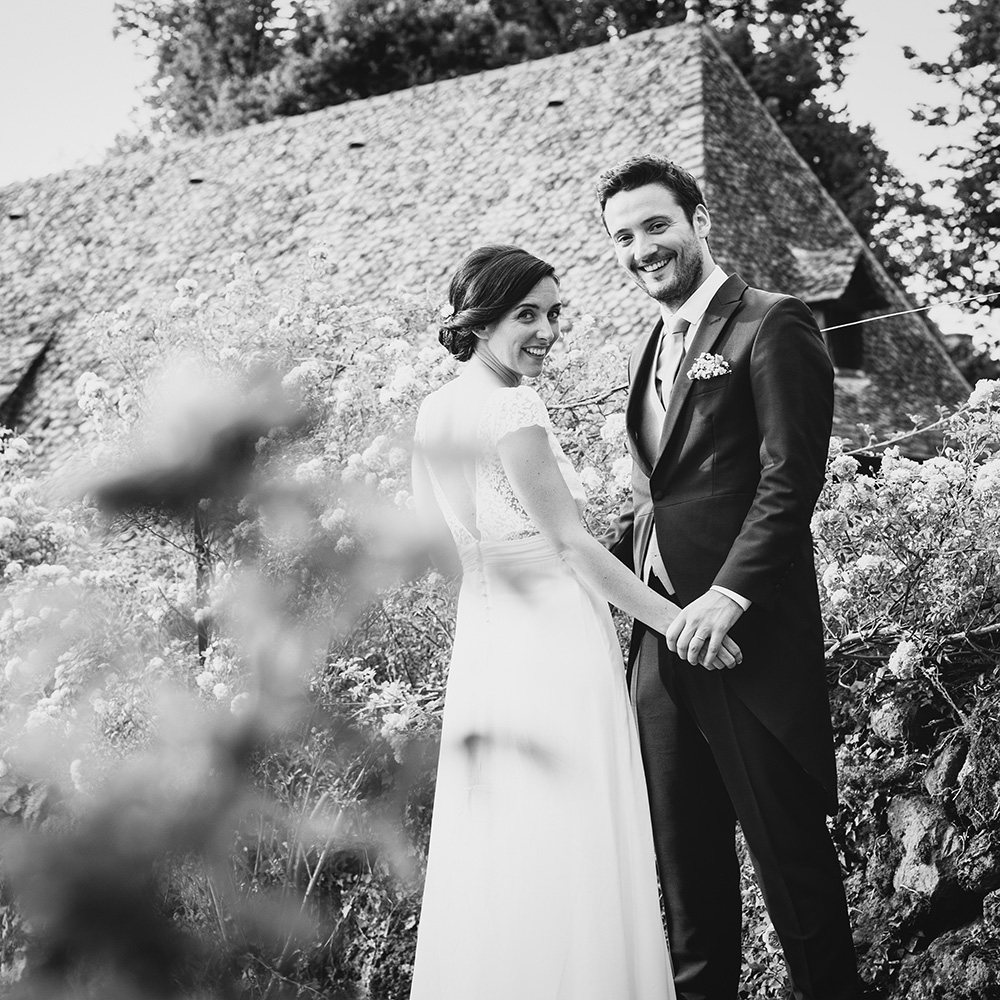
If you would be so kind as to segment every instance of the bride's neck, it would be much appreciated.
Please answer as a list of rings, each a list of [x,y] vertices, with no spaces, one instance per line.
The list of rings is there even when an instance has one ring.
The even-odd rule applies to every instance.
[[[477,361],[496,376],[504,386],[511,387],[520,385],[522,376],[501,362],[491,350],[485,341],[479,341],[476,346],[472,357],[473,361]]]

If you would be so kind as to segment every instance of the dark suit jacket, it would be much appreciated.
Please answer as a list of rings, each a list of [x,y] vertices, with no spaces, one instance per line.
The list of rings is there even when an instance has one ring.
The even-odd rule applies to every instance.
[[[648,381],[652,376],[661,323],[636,347],[629,362],[630,390],[625,417],[633,463],[633,500],[604,539],[619,558],[640,572],[654,529],[667,572],[683,605],[718,583],[754,602],[730,633],[745,654],[743,664],[725,673],[725,682],[822,786],[830,812],[836,809],[836,779],[823,653],[823,635],[809,523],[824,477],[833,410],[832,365],[811,311],[795,298],[751,288],[734,273],[716,293],[685,356],[672,391],[656,456],[643,453],[641,426]],[[723,356],[730,372],[705,379],[688,379],[687,372],[703,352]]]

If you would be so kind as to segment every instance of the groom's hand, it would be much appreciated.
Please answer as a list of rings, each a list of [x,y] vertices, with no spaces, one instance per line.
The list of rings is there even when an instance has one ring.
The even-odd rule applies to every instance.
[[[708,669],[720,669],[737,665],[742,659],[741,652],[728,636],[729,631],[743,613],[742,608],[729,597],[717,591],[710,590],[684,608],[671,624],[665,634],[668,647],[680,657],[693,665],[702,666]]]

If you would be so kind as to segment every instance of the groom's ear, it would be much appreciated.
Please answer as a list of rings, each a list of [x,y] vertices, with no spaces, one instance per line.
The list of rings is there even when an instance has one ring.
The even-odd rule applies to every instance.
[[[692,226],[696,236],[699,238],[707,238],[711,230],[711,220],[710,215],[706,206],[699,204],[694,211],[692,221]]]

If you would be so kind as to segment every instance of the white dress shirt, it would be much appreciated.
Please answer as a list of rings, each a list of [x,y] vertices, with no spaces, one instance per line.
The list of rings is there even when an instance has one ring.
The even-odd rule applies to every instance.
[[[729,276],[717,265],[710,274],[687,300],[672,314],[663,313],[664,322],[653,375],[650,382],[654,397],[664,415],[672,386],[669,380],[698,331],[710,302]],[[648,581],[651,574],[659,579],[669,593],[673,593],[674,589],[664,566],[654,530],[647,552],[642,577]],[[683,350],[679,351],[670,344],[671,332],[682,318],[690,324],[683,337]],[[714,585],[710,588],[732,599],[746,612],[753,603],[727,588]],[[676,352],[676,360],[669,358],[664,362],[660,355],[664,350]],[[662,370],[664,377],[661,386],[654,385],[659,381],[655,375]]]

